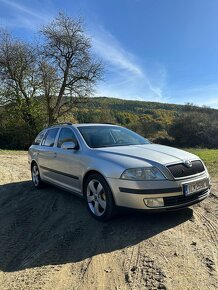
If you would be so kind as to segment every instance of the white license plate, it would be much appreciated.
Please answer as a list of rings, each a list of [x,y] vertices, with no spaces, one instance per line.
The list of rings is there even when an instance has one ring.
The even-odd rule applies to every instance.
[[[209,185],[207,179],[203,179],[205,180],[201,180],[186,184],[183,184],[183,192],[185,196],[190,195],[194,193],[198,192],[204,189],[207,189]]]

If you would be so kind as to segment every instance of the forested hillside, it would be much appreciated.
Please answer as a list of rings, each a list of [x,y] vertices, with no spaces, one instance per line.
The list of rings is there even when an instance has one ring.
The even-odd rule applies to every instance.
[[[175,146],[184,147],[197,147],[218,148],[218,110],[204,107],[198,107],[191,104],[183,105],[178,105],[154,102],[134,101],[102,97],[96,97],[87,99],[81,103],[77,105],[69,112],[57,120],[59,122],[70,121],[73,123],[111,123],[125,126],[141,134],[154,142]],[[35,104],[32,110],[35,126],[33,130],[28,123],[23,121],[19,108],[12,105],[2,106],[0,109],[0,148],[17,149],[26,149],[31,143],[38,132],[43,128],[47,126],[46,121],[46,111],[42,99]]]
[[[126,100],[102,97],[88,99],[90,100],[83,107],[74,111],[74,116],[78,122],[106,122],[124,125],[125,126],[139,133],[155,142],[183,147],[199,147],[218,148],[218,110],[205,107],[199,107],[191,104],[179,105],[164,103]]]
[[[185,110],[183,105],[178,105],[165,103],[153,102],[140,101],[134,100],[125,100],[116,98],[102,97],[96,97],[91,99],[92,101],[93,106],[97,108],[101,108],[103,106],[107,107],[114,110],[125,111],[129,111],[135,113],[145,113],[149,110],[160,109],[168,110],[173,111],[171,110],[177,111],[181,111]]]

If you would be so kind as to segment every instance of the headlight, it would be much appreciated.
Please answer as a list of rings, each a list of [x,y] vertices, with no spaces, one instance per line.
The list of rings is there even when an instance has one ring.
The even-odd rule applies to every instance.
[[[164,180],[166,179],[164,175],[162,174],[160,170],[155,167],[148,167],[146,168],[138,168],[128,169],[123,172],[120,178],[122,179],[129,180]]]

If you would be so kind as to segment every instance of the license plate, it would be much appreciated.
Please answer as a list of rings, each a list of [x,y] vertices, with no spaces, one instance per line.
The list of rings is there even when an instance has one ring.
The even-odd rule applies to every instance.
[[[183,184],[183,192],[185,196],[190,195],[194,193],[198,192],[204,189],[208,188],[209,184],[208,186],[208,180],[204,179],[205,180],[196,181],[191,183],[185,184]]]

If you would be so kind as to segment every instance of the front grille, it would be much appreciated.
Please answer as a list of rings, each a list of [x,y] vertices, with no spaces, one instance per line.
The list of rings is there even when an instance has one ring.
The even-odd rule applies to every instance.
[[[194,201],[199,198],[205,196],[203,195],[207,195],[208,190],[203,190],[203,191],[193,194],[189,196],[183,196],[185,195],[178,196],[166,197],[162,198],[164,199],[164,206],[171,206],[180,205],[186,203],[188,203]]]
[[[176,164],[167,166],[171,173],[175,178],[179,178],[194,175],[202,172],[205,170],[203,165],[201,161],[199,160],[195,160],[197,161],[191,161],[192,165],[191,167],[187,167],[184,163]]]

